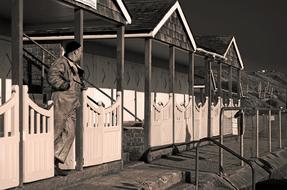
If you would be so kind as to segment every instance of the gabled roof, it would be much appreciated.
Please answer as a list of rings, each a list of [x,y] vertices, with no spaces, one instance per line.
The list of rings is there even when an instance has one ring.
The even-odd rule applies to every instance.
[[[211,51],[218,54],[223,55],[224,55],[232,39],[232,36],[207,36],[197,35],[199,36],[195,36],[195,39],[198,47],[204,49],[208,51]]]
[[[132,18],[132,23],[126,27],[126,33],[131,35],[132,34],[134,38],[138,35],[142,37],[142,36],[146,36],[155,37],[158,32],[165,23],[175,11],[178,11],[179,16],[184,26],[184,28],[192,45],[195,50],[196,48],[196,44],[188,24],[179,3],[177,0],[123,0],[131,14]]]
[[[128,33],[138,32],[143,33],[147,33],[153,30],[169,10],[177,1],[175,0],[124,0],[124,2],[128,8],[129,11],[132,16],[132,24],[127,26],[126,29]]]
[[[208,51],[213,52],[220,55],[225,57],[226,59],[228,53],[231,49],[233,46],[235,49],[235,50],[240,66],[241,69],[245,68],[244,67],[240,53],[234,36],[195,36],[195,38],[198,48],[200,48]]]

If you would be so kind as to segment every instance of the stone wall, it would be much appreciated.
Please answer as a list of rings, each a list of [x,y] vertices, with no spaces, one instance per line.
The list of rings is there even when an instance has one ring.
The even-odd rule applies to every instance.
[[[144,152],[144,134],[143,127],[124,127],[123,130],[124,128],[123,135],[124,133],[123,142],[123,150],[124,152],[129,154],[129,160],[131,161],[135,161],[140,159]]]

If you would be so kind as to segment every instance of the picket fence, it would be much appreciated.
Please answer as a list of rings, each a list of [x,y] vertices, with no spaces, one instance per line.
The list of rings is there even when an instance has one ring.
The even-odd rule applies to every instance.
[[[23,86],[23,115],[23,161],[24,183],[31,182],[52,177],[54,176],[54,110],[52,102],[49,102],[47,106],[50,109],[44,109],[33,102],[29,97],[27,86]],[[122,139],[121,114],[121,94],[119,93],[117,97],[116,102],[106,109],[101,104],[97,105],[93,98],[93,89],[89,89],[83,92],[83,117],[84,139],[84,166],[91,166],[109,162],[121,159],[121,145]],[[6,85],[6,89],[8,96],[10,91],[10,97],[6,96],[7,101],[0,107],[0,181],[0,189],[5,189],[15,187],[19,185],[19,164],[20,160],[19,149],[20,136],[19,125],[19,87]],[[75,164],[75,159],[66,163],[72,165],[71,170]]]
[[[89,89],[83,92],[83,137],[84,167],[106,163],[113,161],[120,160],[121,158],[121,153],[122,149],[121,144],[122,140],[121,107],[121,93],[118,93],[116,101],[110,106],[106,108],[103,106],[102,102],[96,102],[95,99],[97,90],[93,88],[87,88]],[[75,144],[73,144],[65,164],[61,165],[61,168],[66,169],[74,169],[76,164],[75,159]]]
[[[48,110],[42,108],[37,105],[29,98],[27,86],[23,86],[23,112],[23,149],[24,183],[47,178],[54,176],[54,159],[53,155],[54,151],[53,139],[54,131],[53,106],[52,104]],[[4,189],[14,187],[19,185],[19,164],[20,160],[19,149],[20,136],[19,125],[19,87],[15,85],[11,86],[6,85],[6,90],[11,89],[12,93],[10,97],[5,96],[8,100],[0,107],[1,122],[3,130],[3,133],[0,137],[0,189]]]
[[[185,106],[182,104],[174,103],[174,108],[173,107],[173,99],[171,94],[168,101],[164,106],[159,100],[155,101],[159,103],[152,103],[151,118],[151,134],[150,143],[151,147],[161,146],[173,144],[180,144],[197,140],[204,138],[208,136],[208,98],[207,96],[204,103],[196,104],[193,96],[189,98],[189,103]],[[219,136],[219,117],[221,108],[225,106],[230,107],[235,107],[232,99],[231,98],[228,105],[223,105],[221,97],[220,99],[219,97],[215,106],[212,102],[211,109],[211,136]],[[237,118],[234,118],[236,111],[224,111],[222,119],[222,126],[224,130],[224,135],[234,135],[238,134]],[[173,110],[174,109],[174,135],[173,132],[173,118],[172,114]],[[174,136],[174,142],[172,141]]]

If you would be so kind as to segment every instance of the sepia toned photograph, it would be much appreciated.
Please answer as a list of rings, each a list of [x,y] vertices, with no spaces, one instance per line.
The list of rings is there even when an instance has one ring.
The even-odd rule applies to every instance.
[[[287,189],[287,64],[285,59],[287,38],[287,14],[285,1],[257,0],[244,1],[234,0],[0,0],[0,189],[31,190],[214,190],[268,190]]]

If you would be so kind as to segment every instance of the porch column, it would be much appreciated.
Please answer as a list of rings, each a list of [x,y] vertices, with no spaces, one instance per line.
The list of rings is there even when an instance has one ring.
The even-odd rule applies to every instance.
[[[205,61],[206,76],[205,77],[205,96],[209,97],[208,98],[208,122],[207,120],[208,124],[208,137],[212,136],[211,135],[211,60],[208,58],[206,58]]]
[[[124,92],[123,88],[124,72],[124,66],[125,56],[124,58],[125,42],[124,35],[125,31],[125,27],[126,26],[122,25],[118,27],[117,32],[117,79],[116,77],[117,85],[117,92],[120,92],[121,94],[121,126],[123,126],[123,122],[124,104]],[[123,138],[123,130],[121,130],[122,141],[121,142],[122,144]],[[121,151],[121,157],[123,160],[123,148]]]
[[[223,98],[222,93],[222,62],[219,61],[218,64],[218,73],[217,77],[218,85],[218,96],[221,98]]]
[[[82,95],[80,97],[80,108],[77,109],[77,113],[76,118],[77,118],[76,123],[76,135],[75,139],[76,149],[76,170],[80,171],[83,170],[84,161],[83,156],[83,109],[83,105],[82,107],[83,102]],[[83,50],[83,10],[81,9],[75,9],[74,12],[74,32],[75,40],[80,44]],[[83,67],[83,54],[80,61],[80,66]]]
[[[232,78],[233,74],[232,71],[233,69],[231,65],[229,67],[229,78],[228,83],[229,95],[229,99],[232,99]]]
[[[194,52],[189,52],[189,67],[188,78],[189,96],[194,96]]]
[[[11,27],[12,45],[11,49],[12,53],[12,85],[18,85],[19,87],[19,108],[23,108],[23,39],[23,1],[21,0],[12,0],[11,10],[12,14],[11,21]],[[20,134],[19,151],[19,186],[23,186],[24,171],[23,160],[23,155],[24,157],[23,150],[23,132],[22,134],[23,128],[23,109],[19,109],[19,130]]]
[[[241,81],[242,73],[240,69],[238,69],[238,76],[237,87],[238,99],[242,98],[241,97]]]
[[[170,46],[169,49],[169,94],[172,95],[172,106],[173,104],[172,111],[172,120],[173,138],[173,145],[175,142],[175,95],[174,90],[175,72],[175,48],[174,46]]]
[[[144,108],[144,145],[146,153],[147,153],[150,147],[151,126],[151,101],[152,103],[151,96],[151,86],[152,58],[152,39],[150,38],[146,38],[145,41],[145,90],[144,97],[145,95]]]
[[[194,88],[194,52],[189,52],[189,65],[188,80],[189,96],[189,102],[192,101],[192,116],[191,114],[192,120],[192,140],[196,139],[195,138],[194,127],[194,109],[195,105]]]

